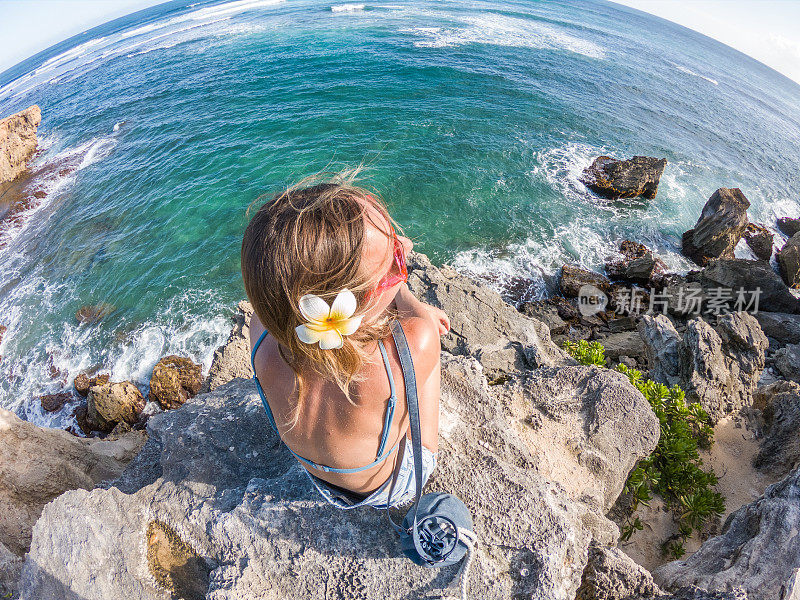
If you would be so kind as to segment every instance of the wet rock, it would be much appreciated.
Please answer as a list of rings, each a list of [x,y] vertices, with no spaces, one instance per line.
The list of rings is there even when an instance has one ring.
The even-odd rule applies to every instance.
[[[41,109],[36,105],[32,105],[27,109],[0,120],[0,183],[14,180],[18,176],[26,169],[28,160],[33,156],[38,144],[36,133],[41,120]]]
[[[777,260],[780,268],[781,276],[788,286],[794,288],[800,288],[800,232],[788,240],[782,249],[777,253]]]
[[[777,220],[777,226],[779,230],[790,238],[800,231],[800,219],[796,218],[783,217]]]
[[[800,344],[789,344],[775,352],[774,359],[775,368],[787,379],[791,381],[800,382]]]
[[[103,319],[116,309],[113,305],[106,303],[101,303],[96,305],[87,305],[80,308],[76,313],[76,320],[80,323],[95,323]]]
[[[135,424],[145,404],[145,399],[137,387],[130,380],[119,383],[110,383],[94,386],[90,388],[87,401],[87,420],[99,424],[98,430],[108,432],[112,430],[117,423],[124,421],[130,424]]]
[[[63,430],[39,427],[20,418],[10,411],[0,408],[0,513],[0,587],[14,585],[16,581],[4,580],[4,570],[12,570],[8,577],[18,574],[24,554],[29,550],[33,526],[45,505],[65,491],[78,488],[91,489],[99,480],[116,478],[144,444],[144,434],[139,432],[116,442],[107,442],[94,439],[78,438]]]
[[[91,377],[86,373],[81,373],[74,379],[74,387],[77,393],[82,397],[87,397],[89,390],[92,386],[101,386],[107,384],[110,379],[110,374],[104,374],[96,375]]]
[[[201,389],[202,392],[212,391],[221,385],[237,377],[249,378],[253,376],[250,360],[250,346],[249,333],[250,321],[253,314],[253,307],[248,301],[240,301],[237,307],[237,313],[232,317],[234,326],[226,342],[215,351],[209,373]]]
[[[687,281],[700,283],[706,295],[723,293],[730,298],[732,306],[741,290],[744,294],[746,301],[752,300],[754,293],[758,292],[758,310],[794,314],[800,312],[800,301],[794,297],[787,286],[766,261],[738,259],[717,259],[700,271],[691,271],[687,277]],[[747,308],[748,312],[753,312],[753,308]]]
[[[757,389],[754,395],[753,408],[760,410],[762,414],[764,439],[753,463],[756,468],[771,472],[781,477],[800,466],[800,435],[800,384],[794,382],[781,380]]]
[[[666,264],[652,253],[646,246],[625,239],[620,246],[619,252],[620,256],[613,256],[606,259],[605,268],[609,278],[638,284],[650,287],[661,287],[664,275],[667,269]]]
[[[149,398],[155,400],[166,410],[176,408],[198,393],[203,383],[202,372],[202,367],[188,358],[172,355],[163,358],[155,365],[150,382]]]
[[[744,235],[747,244],[759,260],[769,261],[772,255],[773,241],[773,234],[763,225],[750,222],[747,226]]]
[[[712,259],[719,258],[734,258],[734,249],[744,233],[749,223],[746,210],[751,205],[739,188],[719,188],[708,200],[694,228],[684,233],[682,240],[682,253],[703,267]]]
[[[800,569],[800,545],[796,542],[800,526],[800,470],[795,470],[779,482],[768,487],[762,497],[731,514],[725,522],[721,534],[708,540],[688,559],[666,563],[652,572],[656,583],[667,588],[691,585],[713,590],[722,590],[738,587],[744,588],[750,600],[773,600],[791,597],[786,594],[793,587],[793,594],[800,592],[796,586],[798,569]]]
[[[610,292],[610,282],[608,278],[601,274],[571,265],[563,265],[561,270],[560,287],[561,292],[565,297],[570,298],[578,297],[580,288],[586,285],[591,285],[606,293]]]
[[[69,392],[60,392],[53,394],[41,395],[39,399],[43,410],[50,412],[55,412],[59,410],[68,402],[72,400],[72,394]]]
[[[627,160],[619,160],[606,156],[600,156],[594,160],[592,164],[584,170],[579,180],[596,194],[609,199],[643,197],[649,199],[655,198],[661,175],[667,163],[667,159],[660,159],[642,156],[635,156]]]

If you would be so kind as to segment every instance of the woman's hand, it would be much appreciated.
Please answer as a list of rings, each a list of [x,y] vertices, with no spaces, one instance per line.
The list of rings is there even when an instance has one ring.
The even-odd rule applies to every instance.
[[[432,319],[438,324],[440,336],[445,335],[450,331],[450,323],[449,318],[444,311],[436,307],[423,303],[422,305]]]

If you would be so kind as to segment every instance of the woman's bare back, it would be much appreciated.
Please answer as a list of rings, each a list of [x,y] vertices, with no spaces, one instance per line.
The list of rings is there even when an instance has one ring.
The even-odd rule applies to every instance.
[[[391,392],[386,368],[377,343],[372,350],[369,361],[363,368],[366,380],[351,385],[352,405],[334,382],[325,380],[315,373],[306,375],[302,410],[297,425],[290,429],[288,422],[297,400],[294,373],[279,354],[276,339],[267,334],[259,347],[255,361],[256,373],[272,411],[283,441],[297,454],[311,461],[336,468],[356,468],[372,463],[377,456],[389,399]],[[438,417],[440,393],[440,347],[438,326],[427,316],[408,314],[400,316],[414,362],[421,413],[423,444],[435,453],[438,449]],[[368,493],[376,489],[391,476],[397,454],[396,450],[384,462],[362,472],[350,474],[331,473],[308,467],[314,475],[331,483],[361,493]],[[384,451],[394,447],[408,428],[408,417],[402,371],[393,339],[390,335],[384,342],[394,380],[397,403]],[[265,328],[254,314],[250,327],[251,349]]]

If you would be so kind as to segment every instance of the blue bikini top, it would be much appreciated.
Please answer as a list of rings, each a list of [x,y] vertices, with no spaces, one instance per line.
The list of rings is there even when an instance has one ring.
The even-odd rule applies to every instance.
[[[383,430],[376,460],[369,464],[360,468],[340,469],[319,464],[302,457],[289,448],[290,452],[301,462],[314,468],[327,472],[347,474],[361,472],[378,465],[391,455],[398,447],[399,441],[390,449],[384,453],[384,451],[394,414],[395,406],[397,400],[394,381],[386,349],[382,341],[378,340],[379,345],[389,380],[391,395],[388,401]],[[280,438],[280,434],[278,430],[271,410],[255,372],[255,359],[256,353],[262,341],[268,332],[265,330],[258,339],[251,353],[251,362],[253,373],[261,400],[270,423]]]

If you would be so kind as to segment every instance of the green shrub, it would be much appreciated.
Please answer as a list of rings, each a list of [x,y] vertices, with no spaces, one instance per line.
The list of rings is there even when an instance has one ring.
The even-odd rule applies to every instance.
[[[658,494],[672,511],[679,526],[678,540],[669,540],[661,549],[667,554],[677,559],[684,554],[683,544],[696,530],[700,531],[705,524],[720,517],[725,511],[724,497],[714,489],[719,479],[711,470],[705,471],[697,448],[709,449],[713,441],[713,429],[708,415],[699,403],[686,403],[684,391],[676,385],[671,388],[643,377],[641,372],[619,363],[614,369],[626,376],[648,401],[660,423],[660,437],[657,447],[651,455],[639,461],[627,480],[624,490],[631,500],[631,517],[640,504],[648,505],[653,493]],[[587,342],[583,340],[577,343],[565,342],[564,349],[574,358],[584,365],[605,365],[604,349],[599,342]],[[642,525],[638,517],[633,520],[629,517],[622,529],[622,540],[626,541]]]

